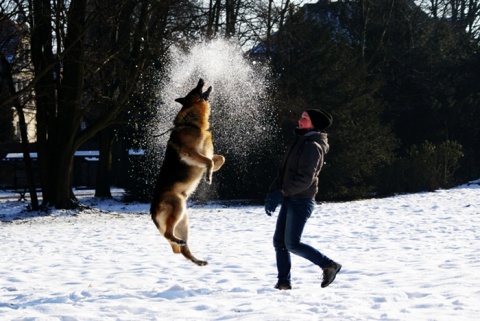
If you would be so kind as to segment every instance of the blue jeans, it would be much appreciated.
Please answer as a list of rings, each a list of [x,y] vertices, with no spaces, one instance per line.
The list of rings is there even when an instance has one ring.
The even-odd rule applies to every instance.
[[[313,199],[305,198],[290,198],[286,197],[283,201],[277,220],[276,227],[273,239],[273,243],[276,253],[276,259],[278,274],[278,279],[284,281],[289,281],[291,277],[291,263],[290,252],[308,260],[322,268],[327,266],[331,260],[314,248],[301,242],[301,237],[306,223],[313,211],[315,203]]]

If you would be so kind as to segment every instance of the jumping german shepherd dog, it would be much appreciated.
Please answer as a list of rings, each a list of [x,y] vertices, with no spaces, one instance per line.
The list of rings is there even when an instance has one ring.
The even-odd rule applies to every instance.
[[[211,86],[203,93],[204,80],[200,79],[197,86],[185,97],[176,99],[182,106],[174,121],[174,125],[168,142],[164,160],[156,184],[150,210],[153,221],[160,232],[170,243],[174,253],[182,253],[188,259],[200,266],[206,265],[207,261],[197,260],[190,251],[188,244],[189,225],[186,210],[188,198],[196,189],[204,173],[207,184],[212,183],[212,172],[216,171],[224,164],[225,160],[223,156],[214,154],[213,150],[212,135],[209,129],[210,106],[207,100],[212,90]]]

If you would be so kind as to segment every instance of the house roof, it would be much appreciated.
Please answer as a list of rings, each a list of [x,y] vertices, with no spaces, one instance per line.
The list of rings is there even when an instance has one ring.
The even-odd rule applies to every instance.
[[[22,36],[23,30],[21,26],[9,17],[3,14],[0,14],[0,51],[10,63],[14,58],[19,44]]]

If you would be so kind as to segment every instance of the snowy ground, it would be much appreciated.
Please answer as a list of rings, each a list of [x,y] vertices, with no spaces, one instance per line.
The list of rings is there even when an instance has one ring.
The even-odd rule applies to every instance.
[[[0,204],[0,320],[309,320],[480,320],[480,188],[478,182],[453,189],[374,200],[318,205],[306,228],[303,240],[344,265],[334,284],[324,289],[320,288],[321,270],[299,257],[293,257],[293,291],[275,291],[276,273],[272,237],[276,217],[266,217],[262,207],[223,206],[219,205],[195,206],[190,209],[191,225],[191,250],[198,258],[209,260],[209,266],[199,267],[172,253],[168,245],[155,229],[149,217],[147,204],[128,204],[85,197],[81,200],[92,207],[79,214],[59,210],[47,215],[19,213],[27,203],[1,199]]]

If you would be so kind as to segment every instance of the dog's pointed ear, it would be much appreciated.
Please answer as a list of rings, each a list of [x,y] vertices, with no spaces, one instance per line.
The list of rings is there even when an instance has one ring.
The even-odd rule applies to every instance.
[[[203,79],[201,78],[200,78],[196,88],[197,92],[201,94],[202,90],[203,87],[205,83]]]
[[[213,89],[211,85],[207,90],[208,91],[206,91],[202,94],[202,98],[207,101],[211,92],[212,92],[212,88]]]
[[[176,99],[175,100],[175,101],[181,104],[182,104],[182,106],[186,104],[187,102],[186,98],[178,98]]]

